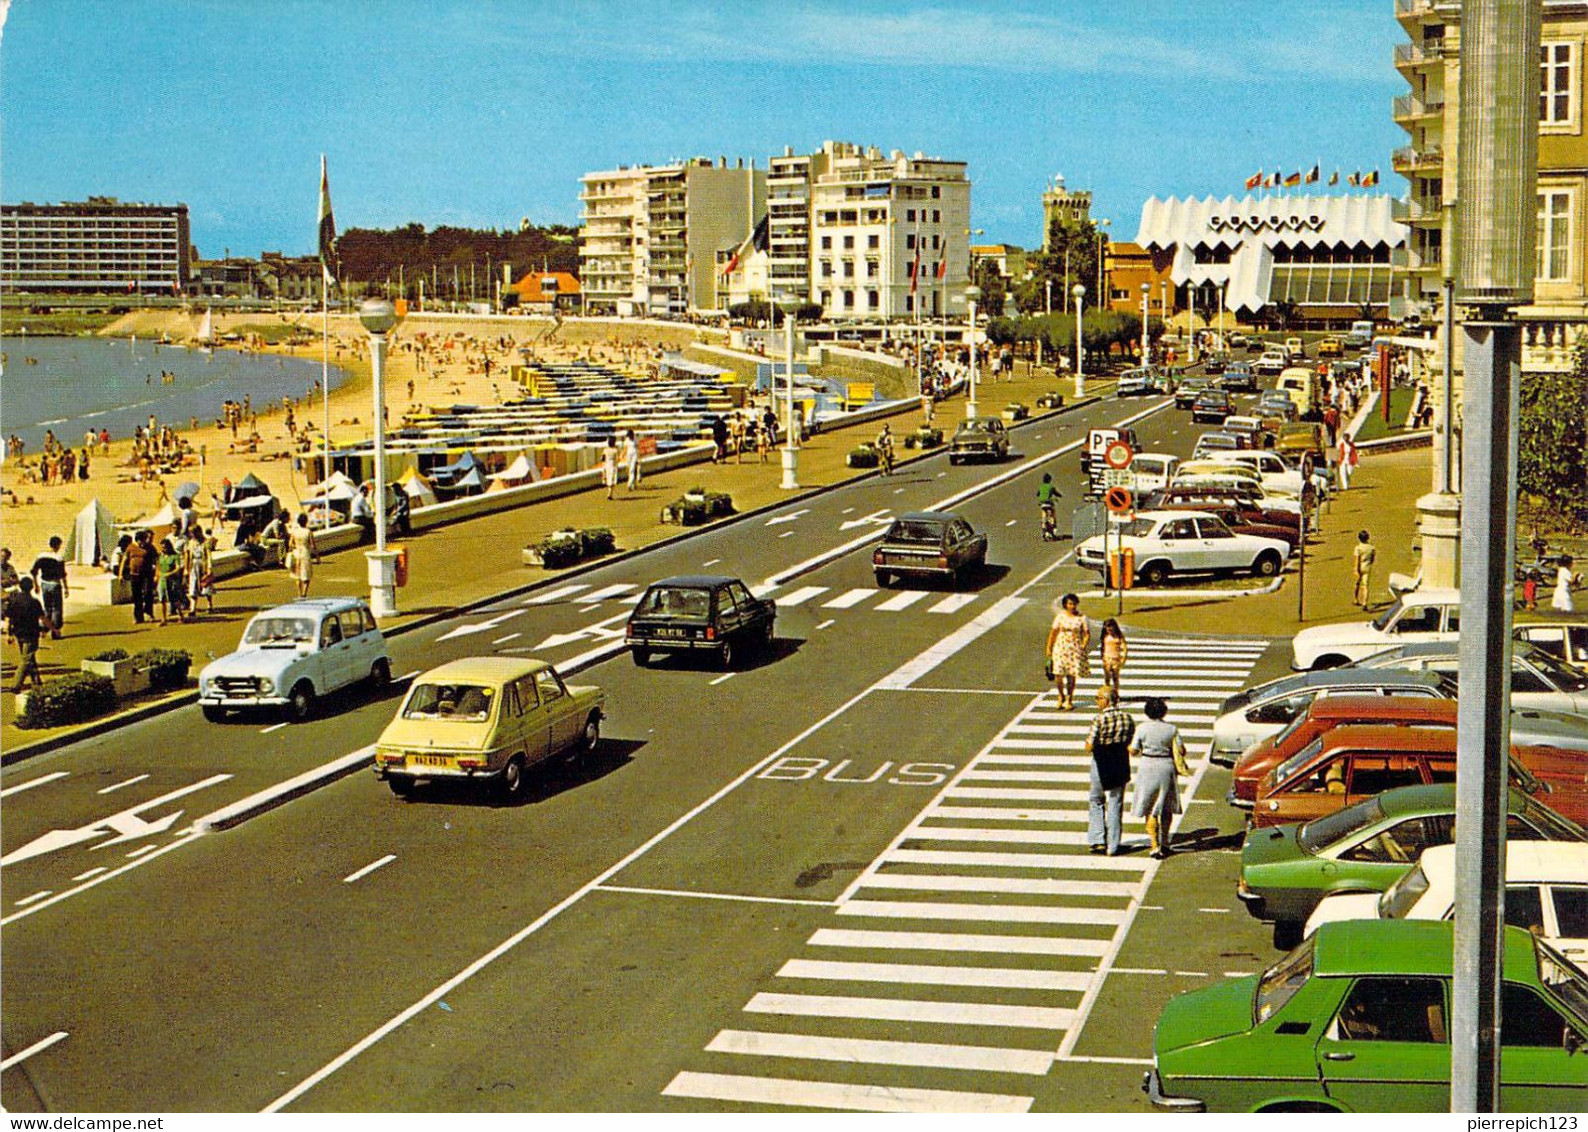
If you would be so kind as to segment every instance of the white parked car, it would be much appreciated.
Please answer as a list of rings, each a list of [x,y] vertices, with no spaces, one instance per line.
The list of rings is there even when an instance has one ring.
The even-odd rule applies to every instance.
[[[1272,577],[1282,569],[1290,548],[1285,541],[1235,533],[1215,515],[1188,511],[1146,511],[1105,535],[1093,536],[1078,545],[1075,558],[1082,567],[1103,572],[1108,556],[1122,546],[1134,552],[1136,584],[1152,588],[1159,586],[1172,574],[1186,574],[1248,571],[1258,577]]]
[[[1374,695],[1454,698],[1457,681],[1442,674],[1396,670],[1371,672],[1344,668],[1282,677],[1227,697],[1214,724],[1212,762],[1230,763],[1250,745],[1275,736],[1307,711],[1317,697]]]
[[[1258,506],[1300,514],[1304,503],[1300,496],[1265,486],[1259,473],[1251,468],[1240,464],[1225,462],[1210,457],[1189,460],[1178,467],[1173,480],[1173,484],[1198,487],[1221,487],[1256,493]]]
[[[1588,715],[1588,670],[1566,663],[1545,648],[1519,638],[1512,645],[1511,701],[1514,707],[1569,713],[1578,717]],[[1379,670],[1433,671],[1456,679],[1460,662],[1458,641],[1399,645],[1363,660],[1353,667],[1358,671]]]
[[[1288,464],[1278,455],[1272,451],[1243,450],[1210,454],[1205,458],[1210,462],[1245,466],[1257,472],[1265,489],[1271,492],[1298,497],[1303,494],[1305,483],[1300,470]],[[1326,486],[1327,476],[1314,472],[1314,487]]]
[[[1280,374],[1289,364],[1289,356],[1282,348],[1270,347],[1264,351],[1252,366],[1254,372],[1271,376]]]
[[[299,600],[258,614],[248,624],[237,650],[206,665],[199,675],[200,702],[205,719],[220,721],[228,711],[258,708],[284,709],[294,722],[309,718],[319,697],[365,680],[380,687],[391,679],[391,663],[384,639],[366,603],[356,598]]]
[[[1331,668],[1361,660],[1394,645],[1418,642],[1454,641],[1459,638],[1460,594],[1456,589],[1419,589],[1404,596],[1374,620],[1313,627],[1298,632],[1293,639],[1293,669],[1300,670]]]
[[[1549,944],[1580,965],[1588,961],[1588,844],[1560,841],[1510,841],[1506,851],[1505,915],[1507,922],[1536,932]],[[1335,893],[1322,899],[1305,926],[1309,936],[1323,923],[1372,918],[1443,920],[1453,918],[1455,879],[1455,845],[1451,844],[1428,847],[1414,866],[1384,893]]]
[[[1179,457],[1165,453],[1144,452],[1135,454],[1129,469],[1134,477],[1133,491],[1140,496],[1166,488],[1171,481],[1180,461]]]

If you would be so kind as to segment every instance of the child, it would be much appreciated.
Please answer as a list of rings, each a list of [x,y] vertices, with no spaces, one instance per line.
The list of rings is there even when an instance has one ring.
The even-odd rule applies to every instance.
[[[1525,577],[1523,587],[1523,605],[1526,610],[1533,611],[1537,609],[1537,591],[1541,578],[1538,570],[1529,570]]]
[[[1110,618],[1104,621],[1100,634],[1101,664],[1103,671],[1103,685],[1112,688],[1117,699],[1119,693],[1121,672],[1127,656],[1127,642],[1116,619]]]

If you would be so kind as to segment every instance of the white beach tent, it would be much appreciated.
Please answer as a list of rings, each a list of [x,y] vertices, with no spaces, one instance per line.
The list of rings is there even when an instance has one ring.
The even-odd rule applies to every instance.
[[[398,485],[409,498],[411,507],[422,507],[435,505],[439,500],[427,479],[415,469],[409,468],[399,480]]]
[[[516,486],[522,483],[536,481],[539,473],[525,453],[520,453],[510,466],[501,472],[492,474],[487,478],[507,486]]]
[[[64,559],[81,565],[95,565],[108,557],[116,540],[115,522],[109,510],[96,498],[74,517],[74,524],[67,537],[63,553]]]

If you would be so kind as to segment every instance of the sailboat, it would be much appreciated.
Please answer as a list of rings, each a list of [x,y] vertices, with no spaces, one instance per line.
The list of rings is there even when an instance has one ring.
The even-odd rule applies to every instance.
[[[200,327],[196,342],[201,349],[207,351],[213,348],[215,344],[212,310],[207,308]]]

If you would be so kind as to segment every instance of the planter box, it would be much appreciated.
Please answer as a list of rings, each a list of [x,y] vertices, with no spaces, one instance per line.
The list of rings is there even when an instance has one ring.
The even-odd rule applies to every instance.
[[[1029,418],[1030,410],[1026,405],[1019,403],[1010,403],[1004,409],[1001,415],[1005,421],[1012,422],[1023,420]]]
[[[80,662],[80,670],[112,680],[118,699],[146,691],[150,688],[150,674],[147,668],[138,666],[137,660],[130,658],[116,661],[106,661],[84,660]],[[22,714],[19,707],[18,714]]]
[[[1049,392],[1037,397],[1036,406],[1043,409],[1054,409],[1064,407],[1064,398],[1062,394],[1055,392]]]

